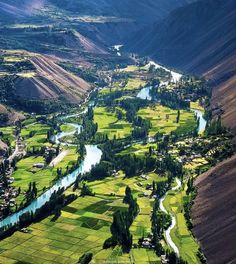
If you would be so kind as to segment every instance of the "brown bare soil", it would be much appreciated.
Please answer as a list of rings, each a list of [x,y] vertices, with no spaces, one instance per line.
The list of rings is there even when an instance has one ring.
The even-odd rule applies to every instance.
[[[193,207],[192,214],[194,226],[193,231],[200,242],[204,253],[208,260],[208,264],[219,264],[236,263],[236,216],[236,197],[235,193],[236,179],[236,154],[233,157],[219,164],[214,168],[198,177],[195,183],[198,190],[198,194]]]
[[[92,87],[82,79],[66,71],[56,64],[51,58],[42,55],[32,56],[31,61],[37,70],[32,75],[26,76],[19,76],[16,81],[15,85],[17,89],[16,90],[17,95],[26,99],[58,99],[62,97],[71,102],[75,103],[81,100],[81,96]]]

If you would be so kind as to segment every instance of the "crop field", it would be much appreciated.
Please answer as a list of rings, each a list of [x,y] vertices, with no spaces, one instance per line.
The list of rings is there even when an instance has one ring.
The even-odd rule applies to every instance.
[[[132,65],[127,66],[126,68],[120,69],[120,71],[127,72],[134,72],[139,70],[138,66]]]
[[[193,113],[185,110],[180,110],[180,119],[178,124],[177,121],[177,111],[161,105],[156,105],[149,107],[140,109],[138,113],[138,115],[147,120],[151,120],[152,127],[149,132],[149,136],[154,136],[156,133],[161,132],[159,133],[169,134],[173,131],[175,131],[179,134],[183,134],[192,131],[196,126],[196,121]]]
[[[15,139],[14,134],[15,128],[14,126],[11,126],[7,127],[2,127],[0,128],[0,132],[2,133],[4,138],[8,139],[10,143],[13,148],[15,147]]]
[[[21,194],[17,197],[16,202],[19,204],[24,198],[23,192],[27,190],[30,182],[32,183],[35,182],[38,190],[38,195],[42,194],[44,189],[52,185],[52,182],[56,179],[57,175],[57,168],[62,168],[62,173],[66,173],[66,167],[71,165],[77,161],[78,155],[75,148],[68,148],[68,155],[60,162],[54,167],[47,166],[41,169],[34,168],[34,164],[41,163],[45,163],[44,157],[40,156],[32,156],[24,158],[17,163],[17,169],[13,173],[12,177],[14,177],[14,181],[13,186],[21,188]]]
[[[32,124],[21,130],[21,136],[27,140],[23,140],[27,147],[31,148],[32,147],[40,147],[49,145],[51,144],[47,143],[47,133],[50,129],[49,126],[43,124],[35,123],[37,124]]]
[[[157,148],[157,144],[155,143],[151,143],[147,144],[134,144],[130,147],[124,150],[117,155],[126,155],[131,153],[136,155],[137,156],[144,156],[147,152],[148,154],[149,150],[150,146],[153,150],[156,150]]]
[[[72,125],[68,124],[64,124],[60,126],[61,131],[64,132],[71,132],[75,130],[75,129]]]
[[[137,79],[132,79],[130,78],[127,83],[125,87],[123,88],[126,90],[135,90],[141,88],[139,87],[144,87],[146,84],[147,83],[143,80],[139,79],[135,78]]]
[[[132,128],[131,124],[124,120],[118,120],[115,112],[111,112],[104,107],[96,107],[94,110],[94,123],[98,123],[98,134],[104,134],[108,135],[109,139],[113,139],[114,135],[117,138],[124,138],[130,135],[132,130]]]
[[[116,91],[125,91],[130,93],[131,92],[137,90],[146,85],[146,81],[143,80],[139,78],[129,78],[127,82],[128,83],[117,82],[113,83],[112,87],[103,88],[103,89],[99,91],[99,95],[101,96],[105,96],[106,95],[111,94]]]
[[[29,228],[30,233],[17,232],[10,237],[0,242],[0,263],[25,263],[29,262],[38,263],[77,263],[80,256],[87,252],[93,252],[95,263],[103,263],[112,260],[116,262],[133,260],[138,261],[142,260],[142,263],[149,263],[153,261],[156,263],[160,263],[158,258],[152,250],[144,249],[132,249],[130,254],[122,254],[119,246],[113,249],[103,250],[102,246],[105,240],[110,237],[110,228],[113,213],[117,210],[126,210],[126,205],[122,203],[124,193],[127,185],[129,185],[136,197],[145,191],[145,184],[150,183],[154,180],[164,180],[153,173],[148,174],[149,179],[145,180],[139,177],[135,177],[124,180],[124,175],[120,172],[118,176],[107,178],[101,181],[90,182],[89,185],[96,194],[93,198],[89,196],[82,198],[80,197],[70,204],[62,209],[61,215],[57,220],[53,220],[53,216],[48,217],[39,223],[32,224]],[[150,232],[150,225],[147,225],[150,215],[152,201],[147,198],[137,198],[141,211],[131,227],[131,232],[134,236],[135,241],[141,236],[143,231]],[[137,182],[142,182],[144,187],[138,187]],[[72,192],[68,189],[67,194]],[[114,192],[116,195],[109,195]]]
[[[196,256],[199,246],[198,244],[187,227],[185,218],[183,212],[184,211],[183,206],[183,200],[186,194],[185,192],[181,190],[178,193],[174,192],[169,192],[164,202],[164,205],[168,212],[170,212],[175,215],[177,224],[176,225],[172,230],[171,232],[171,236],[174,242],[180,250],[180,254],[184,260],[188,261],[188,263],[199,264],[200,262]]]

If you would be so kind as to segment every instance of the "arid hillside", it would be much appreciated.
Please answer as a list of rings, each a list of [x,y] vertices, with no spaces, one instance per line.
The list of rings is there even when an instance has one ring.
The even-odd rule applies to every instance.
[[[236,220],[235,222],[236,213],[235,209],[236,205],[235,189],[236,183],[236,154],[233,157],[221,163],[206,173],[198,177],[195,183],[198,191],[198,195],[195,201],[192,214],[194,227],[193,231],[194,233],[201,243],[202,249],[208,260],[208,264],[219,264],[236,263],[236,253],[235,249],[236,245]]]
[[[90,89],[90,85],[86,82],[80,78],[67,72],[50,59],[42,55],[38,55],[34,56],[30,60],[36,69],[36,70],[31,72],[18,74],[15,82],[16,90],[17,95],[23,98],[34,99],[57,99],[62,97],[72,102],[78,102],[83,94]]]
[[[1,51],[0,76],[1,80],[0,87],[0,91],[1,101],[16,108],[23,109],[31,107],[33,109],[37,108],[46,110],[53,106],[53,102],[59,105],[59,102],[66,103],[77,103],[81,101],[85,94],[91,89],[91,85],[77,76],[65,70],[57,64],[57,60],[50,57],[41,55],[36,53],[31,53],[24,51],[16,51]],[[45,106],[41,107],[41,103],[49,102]],[[48,104],[51,100],[52,104]]]

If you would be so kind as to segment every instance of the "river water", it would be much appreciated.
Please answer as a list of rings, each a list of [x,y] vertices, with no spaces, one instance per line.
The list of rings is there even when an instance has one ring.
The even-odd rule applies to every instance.
[[[84,159],[81,163],[79,167],[71,173],[64,177],[58,180],[50,189],[33,201],[30,205],[16,213],[15,213],[0,221],[0,228],[6,227],[11,224],[12,225],[16,224],[19,220],[20,216],[27,212],[34,212],[38,209],[42,207],[45,203],[49,201],[52,194],[57,191],[61,188],[67,188],[74,183],[76,179],[79,174],[83,174],[90,171],[92,167],[100,162],[102,156],[102,152],[97,145],[86,145],[86,153]],[[60,138],[61,139],[66,136],[73,135],[75,132],[80,133],[82,129],[82,126],[77,124],[69,123],[64,122],[64,124],[68,124],[74,127],[74,130],[70,132],[61,132],[51,137],[56,144],[67,145],[72,145],[74,144],[60,142]],[[141,99],[147,100],[151,100],[150,91],[151,87],[145,87],[138,93],[137,97]],[[192,109],[199,118],[199,131],[205,130],[206,122],[201,111]],[[70,117],[77,116],[87,112],[87,107],[86,109],[77,114],[71,115],[67,115],[60,118],[61,121],[65,120]],[[176,80],[182,76],[180,75],[174,77],[173,71],[172,75]],[[174,221],[172,217],[172,229],[175,225]],[[85,99],[85,103],[89,101],[89,96]],[[171,245],[171,238],[169,234],[169,242]],[[94,103],[91,103],[90,106],[94,106]],[[150,142],[154,141],[150,137]]]
[[[170,227],[165,231],[165,238],[168,245],[170,246],[177,256],[180,256],[179,250],[175,243],[174,242],[171,237],[171,232],[174,227],[175,227],[176,223],[176,219],[174,215],[171,215],[171,219],[172,219]],[[195,113],[195,114],[199,120],[198,130],[198,134],[201,134],[205,130],[207,122],[204,118],[204,112],[201,111],[197,109],[190,109],[191,111]],[[142,89],[141,89],[137,96],[138,98],[146,100],[152,100],[152,98],[150,95],[150,91],[151,87],[146,87]],[[168,192],[160,199],[160,210],[167,214],[169,214],[168,213],[163,204]],[[180,188],[182,184],[178,178],[176,178],[176,181],[177,185],[170,190],[175,191],[176,191]],[[172,77],[175,81],[179,81],[181,77],[181,75],[177,73],[171,72],[172,73]],[[153,63],[157,67],[162,67],[152,62],[150,62],[151,66]],[[169,69],[164,68],[167,70]]]
[[[64,177],[58,180],[50,189],[33,201],[30,205],[16,213],[15,213],[0,221],[0,228],[6,227],[11,224],[12,225],[16,224],[19,220],[20,216],[28,212],[34,212],[38,209],[42,207],[45,203],[49,201],[52,194],[62,188],[67,188],[74,183],[76,179],[79,174],[83,174],[90,171],[92,167],[100,162],[102,156],[102,152],[97,145],[85,145],[86,153],[84,159],[81,163],[79,167],[71,173]],[[52,138],[56,144],[67,145],[73,145],[66,143],[61,143],[60,140],[62,138],[69,135],[73,135],[75,132],[80,133],[82,126],[77,124],[69,123],[64,123],[70,125],[74,127],[74,130],[70,132],[61,132],[53,136]],[[80,115],[80,112],[79,114],[62,117],[61,120],[65,119],[69,117]]]
[[[141,89],[137,95],[137,97],[144,100],[148,100],[150,101],[152,100],[152,96],[150,95],[150,91],[152,87],[145,87]]]

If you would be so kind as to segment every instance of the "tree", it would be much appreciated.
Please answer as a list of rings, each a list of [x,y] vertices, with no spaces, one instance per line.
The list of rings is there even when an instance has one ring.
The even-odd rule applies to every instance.
[[[125,196],[123,200],[123,203],[128,204],[131,202],[132,197],[131,190],[129,186],[127,186],[125,192]]]
[[[176,123],[179,123],[180,119],[180,110],[177,111]]]
[[[91,262],[93,255],[92,253],[85,253],[85,254],[81,256],[78,262],[78,264],[89,264]]]
[[[92,191],[89,186],[87,186],[84,182],[82,187],[80,196],[84,197],[85,196],[94,196],[95,195]]]

